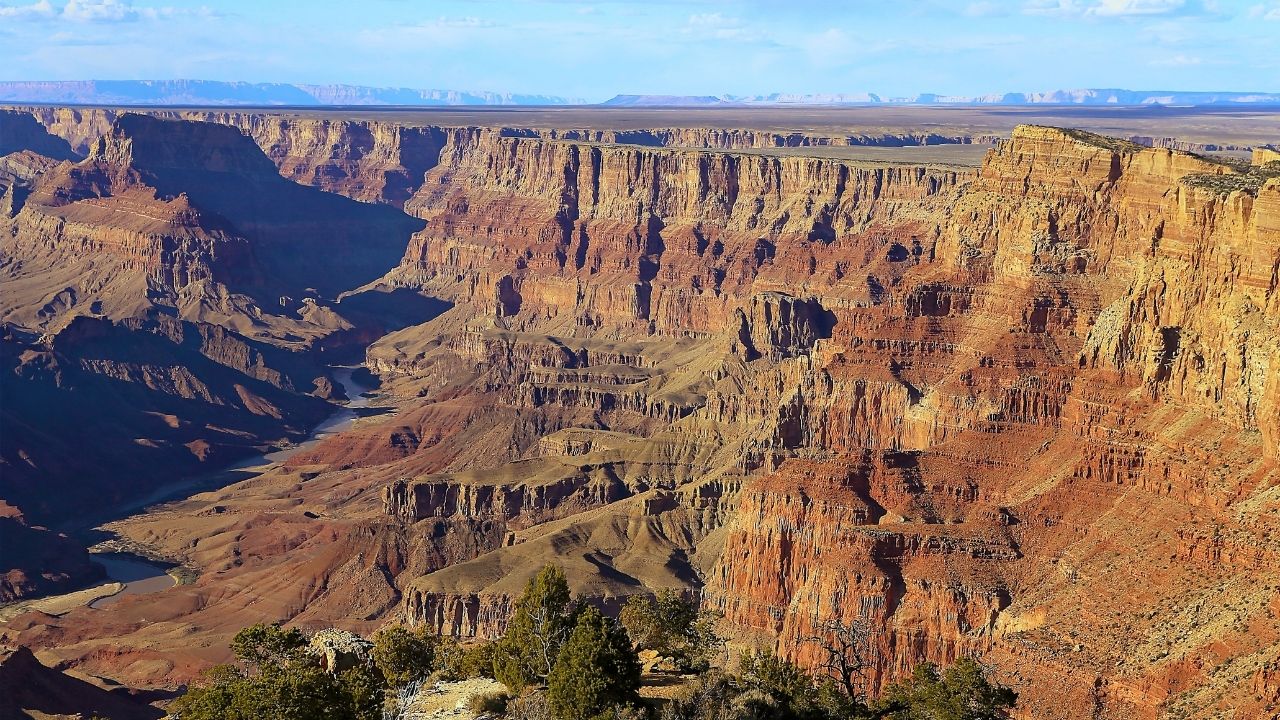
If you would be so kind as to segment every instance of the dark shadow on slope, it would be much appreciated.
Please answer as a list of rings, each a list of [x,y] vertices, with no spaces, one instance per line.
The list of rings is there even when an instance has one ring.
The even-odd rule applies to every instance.
[[[25,150],[31,151],[55,160],[78,160],[79,158],[65,139],[52,135],[32,114],[14,110],[0,110],[0,156]]]
[[[230,126],[202,122],[167,120],[127,113],[116,120],[113,136],[129,142],[129,162],[163,197],[172,198],[184,193],[197,208],[221,217],[249,240],[268,287],[236,289],[295,295],[317,294],[326,298],[377,279],[400,262],[411,235],[426,226],[424,222],[389,206],[363,203],[287,180],[253,141]],[[236,276],[221,279],[235,287]]]

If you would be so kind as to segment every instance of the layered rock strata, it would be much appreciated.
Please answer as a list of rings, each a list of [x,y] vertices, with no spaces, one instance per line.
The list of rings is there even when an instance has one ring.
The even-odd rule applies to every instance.
[[[404,209],[427,222],[380,284],[451,300],[449,312],[381,338],[366,353],[401,412],[326,440],[272,473],[119,526],[208,570],[163,603],[140,597],[109,617],[26,618],[11,631],[21,641],[45,640],[85,668],[140,667],[158,651],[137,617],[203,636],[270,612],[301,625],[338,624],[361,630],[393,616],[461,635],[497,635],[523,582],[547,560],[565,566],[576,594],[607,608],[663,586],[697,593],[722,614],[735,644],[766,644],[805,664],[818,657],[814,639],[833,621],[867,626],[870,691],[920,663],[976,654],[1021,692],[1025,718],[1116,718],[1274,713],[1274,667],[1280,648],[1274,597],[1280,408],[1280,179],[1176,151],[1054,128],[1021,127],[975,171],[850,163],[816,158],[647,147],[481,129],[451,131]],[[97,626],[118,638],[112,655],[91,638]]]

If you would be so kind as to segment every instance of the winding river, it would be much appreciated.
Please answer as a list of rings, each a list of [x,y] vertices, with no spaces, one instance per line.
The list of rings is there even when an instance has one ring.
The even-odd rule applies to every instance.
[[[342,386],[349,400],[328,418],[315,427],[305,441],[282,449],[246,458],[211,474],[162,487],[144,499],[123,509],[128,512],[211,488],[211,478],[222,478],[234,481],[242,478],[230,479],[227,475],[278,463],[303,450],[313,446],[326,436],[341,432],[350,427],[360,415],[359,410],[368,406],[370,400],[364,395],[371,389],[354,380],[353,375],[359,367],[335,366],[331,368],[335,381]],[[90,603],[90,608],[104,608],[126,595],[150,593],[166,589],[177,584],[177,580],[167,572],[166,567],[129,552],[95,553],[94,559],[105,567],[109,581],[124,584],[121,591]]]

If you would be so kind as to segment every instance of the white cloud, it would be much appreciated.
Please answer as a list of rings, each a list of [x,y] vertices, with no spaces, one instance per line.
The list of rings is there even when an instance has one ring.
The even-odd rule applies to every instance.
[[[30,5],[8,6],[9,5],[0,6],[0,18],[50,18],[57,14],[57,11],[48,0],[41,0]]]
[[[691,15],[681,33],[704,38],[745,42],[757,42],[766,40],[768,36],[765,32],[749,27],[739,18],[728,16],[717,12]]]
[[[963,10],[964,15],[970,17],[987,17],[1005,14],[1005,8],[991,1],[983,0],[976,2],[971,2]]]
[[[1186,0],[1027,0],[1023,6],[1023,13],[1034,15],[1113,18],[1161,16],[1184,14],[1190,11],[1203,10],[1210,13],[1214,12],[1214,4],[1208,0],[1190,3]]]
[[[119,22],[137,19],[140,15],[131,3],[118,0],[69,0],[62,12],[62,17],[70,20],[82,22]]]
[[[1271,21],[1280,21],[1280,1],[1274,0],[1267,4],[1260,4],[1252,6],[1249,11],[1249,17]]]
[[[1165,57],[1152,61],[1150,64],[1154,66],[1173,67],[1188,67],[1202,64],[1203,60],[1197,56],[1191,56],[1183,54],[1178,54],[1167,57]]]
[[[1082,14],[1085,9],[1083,5],[1075,0],[1028,0],[1023,7],[1024,13],[1034,15],[1044,15],[1053,16]]]
[[[0,18],[33,21],[51,21],[60,20],[77,23],[115,23],[174,18],[182,16],[213,17],[214,13],[206,7],[190,8],[136,6],[129,0],[69,0],[60,6],[46,0],[39,1],[28,5],[0,5]]]
[[[1088,10],[1089,14],[1106,17],[1122,17],[1131,16],[1162,15],[1181,10],[1185,4],[1185,0],[1101,0]]]

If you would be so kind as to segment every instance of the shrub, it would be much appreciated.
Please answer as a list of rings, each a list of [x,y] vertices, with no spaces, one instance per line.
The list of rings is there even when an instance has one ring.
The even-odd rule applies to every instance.
[[[616,704],[607,708],[602,712],[596,715],[592,720],[650,720],[651,716],[649,710],[642,706],[634,704]]]
[[[448,637],[441,640],[435,649],[435,665],[436,669],[433,678],[437,680],[449,682],[467,679],[463,667],[463,661],[466,650],[455,638]]]
[[[680,693],[663,707],[660,716],[660,720],[728,720],[734,716],[730,709],[739,691],[731,677],[718,670],[712,670],[699,676],[682,689]]]
[[[260,623],[244,628],[236,634],[230,644],[231,649],[237,660],[259,670],[271,667],[276,667],[297,661],[304,656],[308,643],[306,637],[297,628],[285,629],[277,624]]]
[[[616,705],[625,705],[635,700],[640,684],[640,668],[629,637],[622,627],[593,608],[582,611],[571,634],[565,643],[548,681],[548,699],[553,716],[559,720],[588,720]]]
[[[618,617],[640,649],[652,650],[663,656],[675,657],[686,669],[706,669],[712,656],[723,643],[714,631],[716,617],[709,612],[700,610],[697,602],[687,599],[677,592],[668,589],[659,591],[656,598],[640,595],[631,596]]]
[[[489,678],[494,678],[495,659],[497,650],[497,643],[480,641],[466,647],[461,654],[459,668],[464,678],[484,677]]]
[[[882,710],[889,711],[882,716],[895,720],[932,720],[939,717],[948,720],[1000,720],[1009,717],[1008,711],[1016,705],[1017,694],[1010,689],[991,682],[986,678],[982,666],[970,658],[962,658],[941,673],[931,663],[923,663],[915,668],[912,678],[905,682],[891,686],[882,700]]]
[[[467,705],[473,713],[479,714],[502,715],[506,714],[510,698],[506,692],[494,692],[490,693],[483,693],[472,696]]]
[[[350,716],[359,720],[382,720],[386,683],[381,673],[376,667],[361,664],[343,671],[337,677],[339,687],[347,699]]]
[[[257,720],[268,717],[284,720],[310,720],[319,716],[336,720],[365,720],[368,716],[357,714],[352,697],[340,681],[323,670],[315,659],[305,651],[306,640],[298,630],[285,630],[275,625],[260,624],[243,629],[230,644],[240,666],[222,665],[207,673],[207,685],[193,689],[173,703],[173,714],[188,720]]]
[[[399,687],[427,677],[436,669],[437,638],[421,628],[411,631],[401,626],[384,627],[375,634],[372,654],[375,663],[391,687]]]
[[[531,690],[509,700],[506,712],[506,720],[548,720],[552,717],[546,693],[541,691]]]

